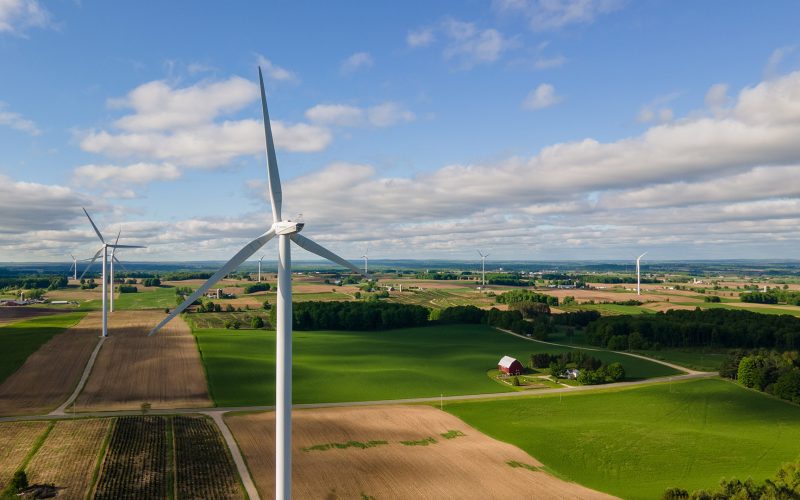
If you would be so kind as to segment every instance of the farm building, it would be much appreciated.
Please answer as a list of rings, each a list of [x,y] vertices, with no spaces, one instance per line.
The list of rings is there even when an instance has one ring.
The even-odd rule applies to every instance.
[[[512,375],[518,375],[522,374],[523,370],[523,365],[517,360],[509,356],[505,356],[498,362],[498,370],[504,373]]]
[[[580,371],[577,369],[568,369],[564,374],[565,377],[570,380],[576,380],[580,374]]]

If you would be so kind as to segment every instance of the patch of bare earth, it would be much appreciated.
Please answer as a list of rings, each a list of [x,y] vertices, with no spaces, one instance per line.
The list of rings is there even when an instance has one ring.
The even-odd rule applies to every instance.
[[[31,318],[61,314],[69,311],[63,309],[31,307],[27,306],[4,306],[0,308],[0,325],[11,323]]]
[[[109,315],[109,335],[99,353],[92,371],[76,403],[78,411],[105,409],[111,410],[140,408],[143,403],[150,403],[152,408],[184,408],[213,406],[208,393],[205,374],[195,342],[187,324],[179,317],[174,319],[151,338],[146,335],[165,315],[159,311],[117,311]]]
[[[38,414],[47,412],[57,407],[66,400],[75,388],[83,372],[87,362],[98,341],[100,330],[100,313],[90,313],[76,325],[53,337],[29,357],[23,365],[0,385],[0,415]]]
[[[453,416],[428,406],[384,406],[301,410],[293,413],[293,495],[297,498],[360,498],[364,495],[376,498],[445,498],[478,499],[510,497],[519,498],[611,498],[606,495],[554,477],[541,470],[541,463],[516,447],[491,439]],[[274,491],[274,412],[226,417],[262,496],[270,499]]]
[[[30,451],[36,441],[49,426],[49,422],[37,421],[35,422],[13,422],[0,424],[0,491],[5,487]]]
[[[66,420],[57,422],[45,441],[26,468],[29,484],[54,484],[58,489],[58,498],[72,499],[76,500],[86,498],[94,469],[103,441],[108,433],[112,419],[89,419],[85,420]]]

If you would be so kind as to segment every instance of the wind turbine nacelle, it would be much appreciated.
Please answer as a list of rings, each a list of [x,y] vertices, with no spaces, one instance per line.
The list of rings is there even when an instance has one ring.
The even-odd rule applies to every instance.
[[[304,226],[303,222],[282,221],[275,223],[274,227],[276,235],[287,235],[297,233],[301,231]]]

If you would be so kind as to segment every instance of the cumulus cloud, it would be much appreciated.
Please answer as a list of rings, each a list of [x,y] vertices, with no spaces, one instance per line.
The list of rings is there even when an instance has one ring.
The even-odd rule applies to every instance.
[[[381,104],[366,108],[362,108],[350,105],[334,104],[319,104],[307,110],[305,114],[307,119],[318,124],[341,126],[364,126],[385,127],[404,122],[410,122],[416,119],[417,115],[396,102],[386,102]]]
[[[351,55],[342,62],[340,66],[340,70],[342,74],[350,74],[362,69],[373,66],[374,61],[371,55],[367,52],[359,52]]]
[[[132,109],[132,113],[118,119],[113,123],[118,131],[94,130],[83,133],[79,143],[84,151],[101,154],[114,158],[134,158],[148,161],[167,162],[180,166],[199,167],[215,167],[225,165],[238,156],[260,154],[263,149],[263,125],[259,119],[220,119],[253,104],[259,97],[258,85],[236,76],[220,82],[202,82],[183,88],[176,88],[162,81],[148,82],[136,88],[123,98],[108,100],[111,109]],[[272,125],[276,148],[294,152],[316,152],[326,149],[332,140],[331,132],[324,127],[303,123],[292,124],[273,119]]]
[[[764,77],[768,79],[777,76],[779,68],[784,59],[796,50],[796,46],[786,46],[775,49],[770,55],[764,69]]]
[[[529,93],[523,101],[522,106],[524,109],[533,111],[543,109],[554,105],[562,101],[564,98],[556,94],[555,88],[551,84],[543,83],[538,86]]]
[[[492,63],[498,59],[503,52],[516,45],[513,41],[506,38],[498,31],[492,28],[481,30],[473,23],[452,19],[447,19],[442,24],[442,29],[448,40],[447,44],[444,49],[443,56],[448,60],[455,60],[463,69],[468,69],[480,64]]]
[[[620,0],[495,0],[493,3],[496,9],[503,13],[511,12],[526,15],[533,30],[538,31],[557,30],[573,24],[591,24],[599,17],[619,9],[624,5],[624,1]]]
[[[0,33],[22,34],[29,28],[45,28],[51,26],[52,22],[50,13],[36,0],[0,0]]]
[[[36,230],[59,229],[74,221],[79,214],[81,205],[91,206],[91,202],[87,197],[64,186],[15,181],[5,176],[0,175],[0,211],[3,215],[0,219],[0,235],[4,235],[27,232]]]
[[[73,177],[75,182],[91,186],[104,185],[116,185],[123,186],[129,184],[146,184],[158,180],[174,180],[180,178],[181,172],[175,165],[168,163],[159,164],[147,163],[138,163],[125,166],[88,164],[77,167],[74,171]]]
[[[423,47],[429,45],[435,41],[435,37],[433,28],[427,27],[412,31],[407,34],[406,42],[409,47],[414,48]]]
[[[7,106],[5,102],[0,101],[0,126],[6,126],[16,130],[24,132],[34,136],[42,134],[41,132],[33,121],[25,118],[20,114],[15,112],[7,111]]]
[[[710,87],[705,96],[705,104],[711,112],[718,116],[724,113],[727,108],[729,103],[728,90],[728,86],[725,84],[715,84]]]
[[[257,54],[257,64],[260,66],[265,77],[269,80],[281,82],[295,83],[299,82],[299,77],[293,72],[277,65],[267,58],[260,54]]]

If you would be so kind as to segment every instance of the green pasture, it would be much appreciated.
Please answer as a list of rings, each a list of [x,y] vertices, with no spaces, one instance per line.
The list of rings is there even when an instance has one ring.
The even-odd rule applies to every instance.
[[[722,351],[708,351],[701,349],[688,349],[637,350],[632,352],[668,362],[677,364],[694,370],[715,372],[719,370],[721,364],[726,357],[726,353]]]
[[[594,310],[599,312],[603,315],[626,315],[649,314],[653,314],[656,312],[642,306],[638,306],[615,304],[598,303],[594,304],[584,303],[567,306],[559,306],[559,309],[566,311],[589,310]]]
[[[800,457],[800,407],[773,398],[720,379],[708,379],[597,392],[534,396],[520,399],[465,402],[445,404],[445,409],[471,425],[497,439],[516,445],[541,461],[549,471],[565,479],[628,499],[659,499],[666,488],[676,486],[691,490],[714,487],[722,477],[753,478],[759,480],[772,476],[781,464]]]
[[[357,332],[329,331],[293,332],[294,401],[298,403],[361,401],[483,393],[506,392],[512,390],[486,377],[487,370],[494,368],[502,355],[511,355],[526,364],[532,352],[562,352],[570,349],[527,341],[481,325],[451,325],[383,331]],[[217,406],[234,406],[270,404],[274,401],[274,331],[260,330],[239,331],[219,329],[198,329],[194,331],[206,370],[211,393]],[[672,375],[678,373],[665,366],[607,351],[589,353],[610,363],[617,361],[623,364],[629,377],[633,379]]]
[[[115,296],[115,308],[121,310],[131,310],[172,308],[176,307],[176,297],[175,288],[169,287],[161,287],[149,290],[144,290],[139,286],[139,291],[135,293],[120,293]]]
[[[42,345],[51,339],[55,335],[76,324],[84,317],[85,312],[73,312],[49,316],[44,316],[14,323],[0,327],[0,383],[22,366],[28,357]]]

